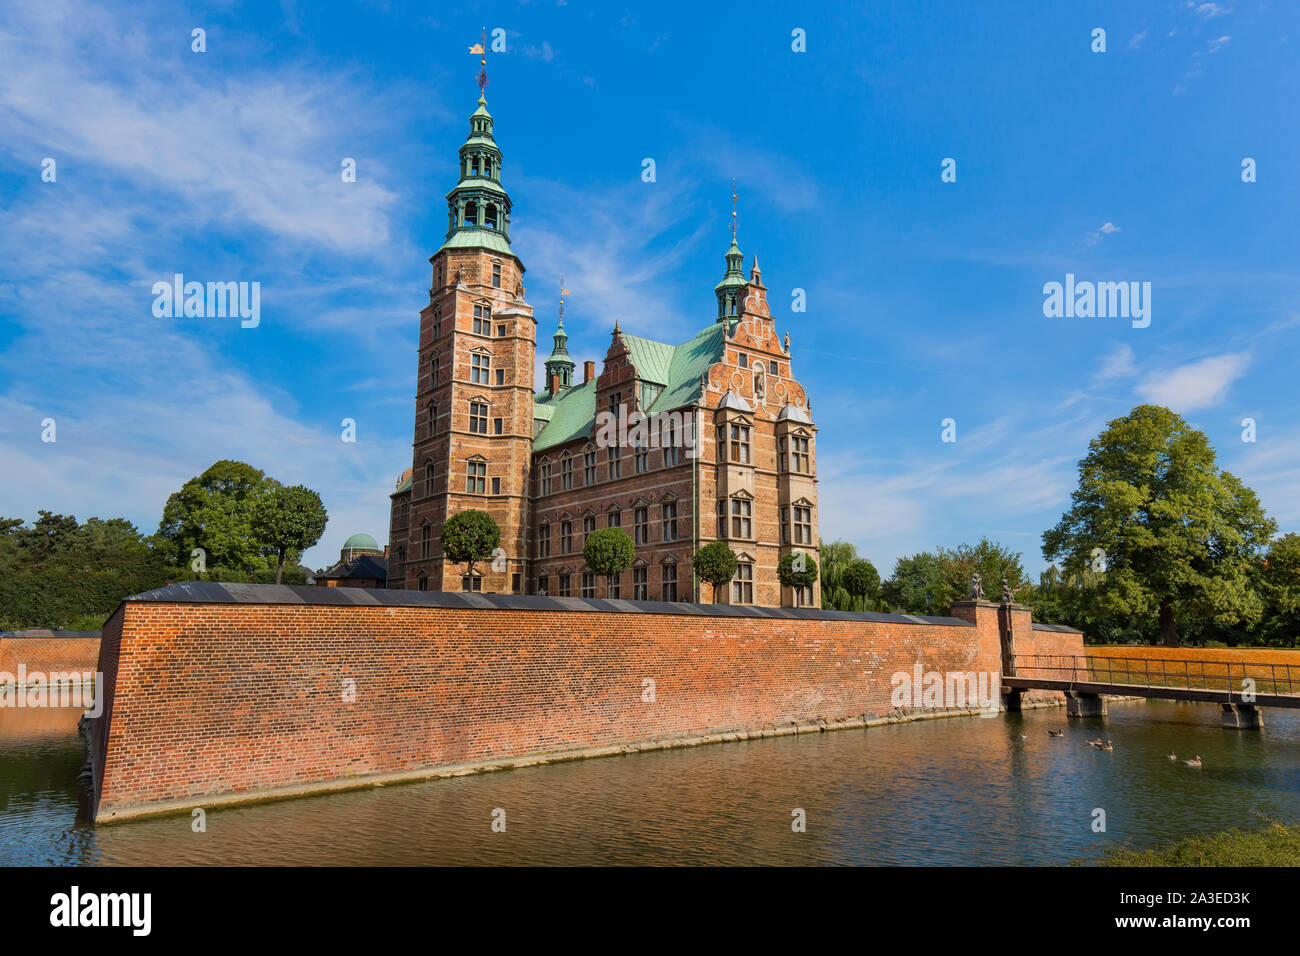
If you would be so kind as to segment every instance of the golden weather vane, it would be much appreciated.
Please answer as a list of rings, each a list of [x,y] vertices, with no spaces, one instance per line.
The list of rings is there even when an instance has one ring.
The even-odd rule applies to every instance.
[[[474,45],[469,48],[469,53],[480,55],[480,64],[481,68],[477,76],[477,80],[480,87],[480,95],[484,95],[485,88],[488,83],[488,78],[486,68],[486,54],[487,50],[486,37],[486,29],[483,27],[480,43]]]
[[[736,237],[736,219],[737,215],[736,206],[736,202],[738,197],[736,189],[734,176],[731,180],[732,193],[731,197],[732,201],[731,224],[731,236],[734,243]]]

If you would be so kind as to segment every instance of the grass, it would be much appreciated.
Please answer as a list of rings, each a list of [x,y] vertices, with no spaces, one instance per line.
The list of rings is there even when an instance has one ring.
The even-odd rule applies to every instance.
[[[1254,831],[1231,830],[1222,833],[1189,837],[1167,846],[1138,851],[1125,847],[1116,848],[1104,854],[1100,861],[1102,866],[1151,867],[1259,866],[1300,866],[1300,826],[1271,822],[1265,829]]]

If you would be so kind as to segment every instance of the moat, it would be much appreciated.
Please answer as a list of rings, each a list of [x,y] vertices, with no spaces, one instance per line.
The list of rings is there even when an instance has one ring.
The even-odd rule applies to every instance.
[[[759,864],[918,865],[1063,864],[1091,857],[1117,840],[1139,849],[1197,833],[1300,820],[1300,712],[1269,709],[1262,733],[1223,730],[1217,707],[1166,702],[1111,702],[1108,720],[1069,720],[1059,708],[989,718],[965,717],[581,761],[211,811],[203,833],[192,832],[188,814],[93,828],[77,821],[82,750],[73,712],[0,710],[0,865],[417,864]],[[1200,753],[1204,766],[1198,772],[1166,758],[1171,748],[1181,757]],[[1114,752],[1095,751],[1085,741],[1099,735],[1112,739]],[[791,831],[794,809],[806,811],[807,832]],[[1093,833],[1094,808],[1106,810],[1106,833]],[[492,831],[496,809],[505,810],[506,832]],[[1047,730],[1065,729],[1065,738],[1051,738]]]

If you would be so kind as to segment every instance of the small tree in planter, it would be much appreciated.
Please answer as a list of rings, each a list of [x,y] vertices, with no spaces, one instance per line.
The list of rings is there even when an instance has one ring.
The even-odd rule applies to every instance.
[[[713,586],[713,603],[717,603],[717,587],[730,581],[736,574],[738,563],[737,555],[723,541],[715,541],[705,546],[695,553],[693,560],[694,573],[699,577]]]
[[[873,605],[880,592],[881,582],[879,574],[872,563],[864,559],[856,559],[847,566],[842,577],[844,588],[853,596],[861,599],[864,612],[867,608],[867,598],[871,599]]]
[[[586,536],[583,553],[587,565],[594,573],[608,577],[620,575],[630,567],[634,558],[634,545],[629,535],[621,527],[611,527],[592,532]]]
[[[782,584],[788,587],[799,589],[810,586],[818,579],[818,566],[816,560],[804,552],[800,551],[794,551],[782,556],[778,563],[778,576]]]
[[[492,517],[482,510],[469,509],[455,514],[444,523],[442,531],[442,546],[444,556],[453,563],[465,563],[467,575],[472,575],[475,562],[490,559],[500,544],[500,529]]]

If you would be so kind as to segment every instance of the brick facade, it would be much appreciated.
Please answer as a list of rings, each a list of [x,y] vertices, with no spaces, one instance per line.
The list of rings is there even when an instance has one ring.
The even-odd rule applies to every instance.
[[[178,597],[203,596],[205,588],[191,584],[126,602],[104,628],[100,667],[105,672],[106,708],[90,734],[99,820],[275,793],[353,786],[389,775],[430,775],[440,768],[735,732],[754,733],[896,715],[891,700],[892,676],[921,664],[926,671],[1000,672],[995,606],[970,608],[975,627],[962,620],[790,610],[763,616],[651,603],[618,610],[554,610],[585,603],[523,597],[490,599],[506,606],[449,606],[469,598],[339,589],[237,586],[237,603],[170,603]],[[1081,634],[1052,637],[1081,654]],[[350,681],[356,699],[344,699]],[[248,603],[256,599],[298,603]]]

